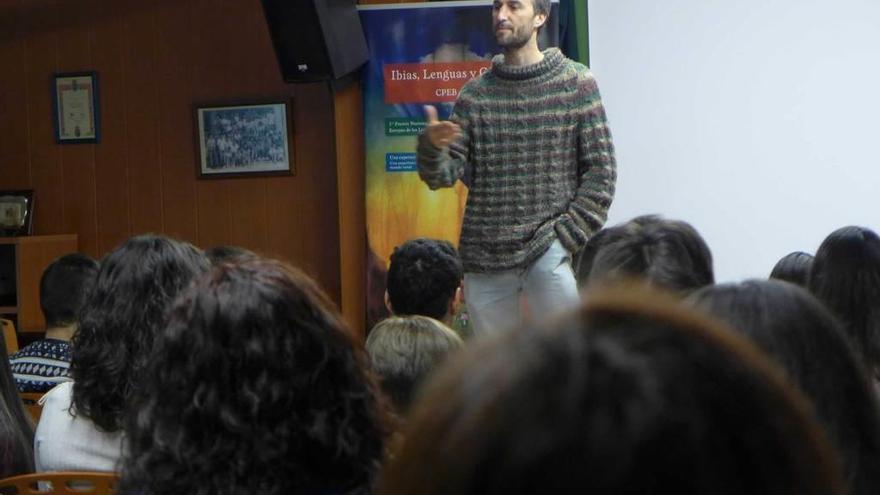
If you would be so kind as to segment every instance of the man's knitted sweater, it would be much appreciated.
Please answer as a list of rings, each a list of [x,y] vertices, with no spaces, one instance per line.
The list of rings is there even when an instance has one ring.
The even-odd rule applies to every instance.
[[[556,237],[572,253],[578,251],[593,233],[603,226],[615,191],[616,166],[612,141],[595,79],[585,66],[568,59],[556,48],[545,50],[543,61],[527,66],[505,66],[503,55],[494,57],[491,70],[467,83],[461,90],[450,119],[461,126],[463,135],[444,152],[433,146],[424,134],[419,136],[418,155],[419,175],[431,189],[451,186],[460,178],[468,187],[468,197],[460,238],[459,249],[466,272],[489,272],[526,267],[543,254]]]

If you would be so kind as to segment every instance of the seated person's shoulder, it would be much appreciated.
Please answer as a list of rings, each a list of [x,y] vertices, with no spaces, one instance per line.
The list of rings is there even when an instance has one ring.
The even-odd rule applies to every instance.
[[[10,364],[19,392],[30,393],[47,392],[59,383],[69,380],[69,364],[71,359],[70,344],[66,341],[54,339],[46,339],[29,344],[10,357]]]
[[[57,385],[46,392],[40,400],[39,403],[45,407],[52,405],[59,405],[65,407],[69,407],[72,399],[72,392],[73,382],[69,381]]]

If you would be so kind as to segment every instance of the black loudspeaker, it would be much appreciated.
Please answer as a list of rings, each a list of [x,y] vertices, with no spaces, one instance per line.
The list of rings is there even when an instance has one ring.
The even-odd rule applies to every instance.
[[[360,68],[368,59],[368,50],[356,6],[356,0],[261,0],[283,78],[287,82],[308,82],[340,79]]]

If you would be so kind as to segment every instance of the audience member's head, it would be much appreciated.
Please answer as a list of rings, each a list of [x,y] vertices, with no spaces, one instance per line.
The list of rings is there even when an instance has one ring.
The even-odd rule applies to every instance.
[[[443,360],[448,353],[462,347],[462,340],[456,333],[439,321],[429,317],[415,315],[402,317],[391,317],[382,321],[371,330],[366,342],[366,347],[373,368],[379,376],[383,391],[390,397],[398,412],[404,413],[408,408],[414,393],[427,375]]]
[[[78,253],[72,253],[61,257],[52,262],[43,272],[40,283],[40,305],[46,322],[47,332],[57,328],[76,326],[82,309],[95,284],[96,275],[99,267],[95,260],[85,255]],[[63,336],[69,340],[69,333]]]
[[[793,284],[780,281],[749,281],[742,283],[706,287],[689,296],[689,301],[725,321],[734,329],[747,336],[783,366],[790,380],[812,400],[818,417],[841,456],[845,476],[853,494],[880,494],[880,412],[872,387],[859,359],[853,352],[838,322],[824,306],[805,290]]]
[[[34,471],[34,429],[29,415],[24,409],[8,360],[4,358],[8,354],[5,340],[0,336],[0,356],[4,357],[0,362],[0,446],[0,479],[12,476],[30,473]]]
[[[631,235],[643,226],[664,221],[660,215],[642,215],[634,218],[626,222],[613,226],[604,228],[595,233],[587,242],[577,257],[576,266],[576,277],[579,288],[586,288],[589,284],[589,278],[595,258],[601,248],[606,245],[614,243]]]
[[[128,492],[146,495],[195,493],[214,494],[339,494],[367,492],[384,453],[387,426],[383,399],[371,374],[363,348],[356,344],[329,298],[302,272],[271,260],[251,260],[217,266],[186,291],[175,303],[167,326],[159,336],[126,429],[130,454],[123,467],[123,485]]]
[[[631,288],[625,292],[591,295],[581,309],[543,326],[527,327],[466,349],[429,380],[408,421],[402,446],[393,456],[378,493],[404,495],[414,494],[503,495],[580,492],[610,494],[671,493],[680,494],[842,494],[836,458],[811,414],[807,400],[784,382],[784,377],[752,343],[715,323],[658,295]]]
[[[809,290],[823,301],[842,322],[849,339],[871,373],[876,373],[880,365],[880,238],[870,229],[850,226],[836,230],[823,241],[816,253],[809,279]]]
[[[809,274],[813,261],[813,256],[804,252],[799,251],[790,253],[779,260],[771,271],[770,278],[773,279],[787,281],[803,287],[807,287]]]
[[[651,219],[642,225],[630,228],[619,238],[603,245],[595,255],[589,276],[591,283],[624,278],[640,278],[652,285],[683,294],[715,282],[714,277],[711,251],[700,234],[689,224],[683,221],[658,219],[658,217],[645,217]]]
[[[220,245],[205,250],[205,255],[210,261],[214,265],[221,263],[252,260],[260,257],[252,251],[242,247],[230,245]]]
[[[455,247],[446,241],[423,238],[417,238],[406,242],[395,249],[391,256],[387,277],[387,297],[391,312],[396,315],[424,315],[448,323],[454,312],[463,275],[462,265]]]
[[[73,404],[77,413],[83,415],[104,431],[114,432],[122,428],[122,416],[135,385],[141,378],[150,353],[155,335],[160,329],[173,299],[194,277],[209,269],[209,263],[202,251],[187,243],[156,235],[142,235],[131,238],[105,256],[101,263],[93,293],[83,309],[80,327],[73,339],[71,373],[74,379],[73,392]]]
[[[596,257],[600,250],[605,246],[626,238],[632,231],[639,227],[628,223],[604,228],[595,233],[587,242],[579,254],[576,264],[576,278],[579,289],[583,289],[589,286],[590,280],[590,274]]]

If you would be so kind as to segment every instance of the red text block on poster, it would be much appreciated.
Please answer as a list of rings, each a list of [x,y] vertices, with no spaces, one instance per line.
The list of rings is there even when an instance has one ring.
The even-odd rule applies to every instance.
[[[386,64],[383,67],[385,96],[385,104],[410,103],[450,102],[455,100],[461,87],[469,80],[489,70],[491,66],[491,61],[472,61],[470,62],[433,63],[414,63]]]

